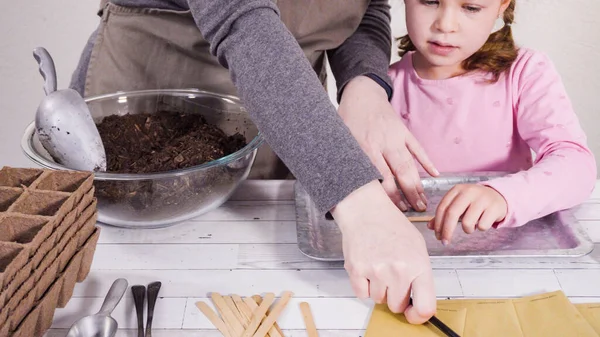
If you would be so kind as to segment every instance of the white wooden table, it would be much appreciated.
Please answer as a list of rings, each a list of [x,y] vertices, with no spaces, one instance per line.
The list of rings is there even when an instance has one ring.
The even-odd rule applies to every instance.
[[[127,230],[103,226],[90,274],[84,282],[77,285],[67,308],[56,310],[53,328],[47,333],[48,337],[65,336],[67,328],[79,317],[97,312],[112,282],[117,278],[126,278],[130,285],[161,281],[162,285],[155,311],[153,337],[221,336],[195,306],[195,302],[202,300],[213,305],[206,295],[212,292],[245,296],[273,291],[277,296],[284,290],[294,291],[294,297],[278,321],[287,336],[306,336],[298,302],[305,301],[310,303],[321,337],[362,336],[373,305],[355,298],[342,263],[327,263],[308,259],[297,249],[292,181],[246,181],[230,201],[221,207],[196,219],[174,227],[154,230]],[[591,198],[579,209],[577,216],[583,223],[595,245],[595,250],[587,256],[574,259],[499,259],[453,258],[433,261],[436,293],[440,298],[512,297],[562,289],[573,302],[600,301],[600,189],[596,188]],[[130,289],[112,314],[121,327],[118,336],[137,336],[135,311]]]

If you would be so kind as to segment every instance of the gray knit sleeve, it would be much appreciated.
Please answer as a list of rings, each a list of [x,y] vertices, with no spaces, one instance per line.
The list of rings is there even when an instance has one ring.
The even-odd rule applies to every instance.
[[[336,49],[328,51],[328,59],[335,77],[338,90],[338,102],[345,86],[349,81],[357,76],[371,74],[382,80],[382,84],[390,97],[392,88],[391,81],[387,73],[391,58],[391,20],[390,7],[387,0],[372,0],[359,26],[352,36]]]
[[[372,164],[339,116],[297,42],[280,19],[278,9],[271,0],[188,0],[189,6],[201,32],[210,45],[211,53],[215,55],[221,64],[230,70],[231,77],[246,108],[273,150],[281,158],[310,195],[322,213],[328,211],[355,189],[373,180],[380,178],[379,172]]]

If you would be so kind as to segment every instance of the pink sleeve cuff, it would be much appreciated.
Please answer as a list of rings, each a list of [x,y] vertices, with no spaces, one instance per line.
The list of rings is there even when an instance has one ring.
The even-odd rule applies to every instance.
[[[499,178],[493,179],[479,183],[481,185],[489,187],[493,189],[499,193],[505,200],[507,205],[507,213],[505,217],[502,221],[497,222],[492,226],[495,228],[502,228],[517,227],[521,225],[516,221],[514,209],[514,205],[510,201],[516,199],[510,194],[515,190],[510,187],[511,183],[506,177],[503,178]]]

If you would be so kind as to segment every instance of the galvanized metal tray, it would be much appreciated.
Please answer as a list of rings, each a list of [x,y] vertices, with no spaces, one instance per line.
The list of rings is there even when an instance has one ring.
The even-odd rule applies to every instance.
[[[414,224],[423,235],[431,258],[466,257],[580,257],[593,251],[593,244],[574,215],[574,208],[557,212],[530,222],[521,227],[492,229],[485,232],[477,231],[471,234],[465,234],[460,226],[455,230],[451,245],[443,246],[435,237],[433,231],[429,230],[424,222],[418,222]],[[319,215],[314,204],[302,186],[296,181],[295,192],[298,247],[301,252],[311,258],[324,261],[343,261],[342,236],[335,222]],[[491,179],[504,174],[496,173],[479,172],[471,174],[421,178],[428,201],[428,212],[405,211],[406,216],[434,215],[437,205],[448,190],[453,186],[460,183],[475,183]]]

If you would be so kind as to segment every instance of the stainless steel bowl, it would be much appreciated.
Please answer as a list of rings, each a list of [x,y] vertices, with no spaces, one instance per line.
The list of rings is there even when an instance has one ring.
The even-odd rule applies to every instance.
[[[91,97],[85,100],[89,107],[95,122],[99,123],[105,116],[145,113],[155,113],[159,111],[175,111],[200,114],[204,116],[208,122],[216,124],[227,134],[238,132],[246,137],[247,145],[237,152],[213,161],[198,166],[165,172],[148,174],[127,174],[96,172],[94,182],[98,204],[98,222],[121,227],[152,228],[169,226],[201,215],[222,205],[248,175],[259,147],[263,141],[260,133],[237,98],[191,89],[185,90],[150,90],[123,92]],[[33,121],[26,129],[21,142],[21,146],[27,157],[40,166],[55,170],[64,170],[70,168],[55,163],[39,142]]]

